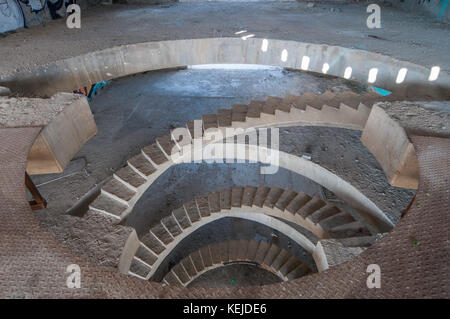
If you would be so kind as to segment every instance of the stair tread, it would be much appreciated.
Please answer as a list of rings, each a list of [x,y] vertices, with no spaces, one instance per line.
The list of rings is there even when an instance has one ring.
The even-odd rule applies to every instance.
[[[92,208],[100,210],[106,212],[115,216],[120,217],[123,212],[129,207],[126,205],[103,194],[100,194],[89,206]]]
[[[211,213],[213,213],[220,212],[221,208],[220,207],[220,193],[218,192],[212,192],[208,194],[209,205]]]
[[[218,112],[217,118],[218,126],[221,127],[231,127],[232,123],[232,110],[230,109],[219,109]]]
[[[308,267],[304,264],[302,263],[299,265],[293,270],[286,275],[286,276],[288,280],[292,280],[303,276],[309,273],[310,271]]]
[[[190,257],[191,256],[186,256],[181,262],[181,263],[186,271],[190,277],[195,277],[197,274],[197,272],[193,263]]]
[[[246,186],[244,189],[242,202],[242,206],[247,206],[251,207],[253,204],[253,200],[255,196],[257,188],[252,186]]]
[[[141,262],[133,258],[133,259],[130,266],[130,272],[134,273],[142,277],[146,278],[146,277],[151,270],[150,268]]]
[[[157,258],[157,256],[153,253],[141,245],[140,245],[137,251],[136,252],[135,256],[147,263],[147,264],[151,266],[152,265],[156,262]]]
[[[320,198],[314,197],[301,208],[295,213],[298,214],[304,218],[308,217],[310,215],[322,207],[326,205],[326,203],[322,200]]]
[[[191,226],[191,223],[189,218],[183,206],[172,211],[172,213],[176,219],[178,223],[181,227],[183,229],[185,229]]]
[[[189,218],[192,224],[200,220],[201,219],[200,214],[197,207],[195,200],[188,202],[183,205]]]
[[[264,202],[264,206],[271,208],[273,208],[278,200],[282,194],[284,190],[278,187],[271,187],[268,193]]]
[[[114,173],[115,175],[125,182],[134,187],[137,188],[142,185],[146,182],[146,180],[127,165],[127,166],[121,168]]]
[[[307,203],[312,199],[311,197],[303,192],[299,192],[289,204],[286,208],[286,210],[292,214],[294,214]]]
[[[327,204],[310,215],[308,217],[312,222],[316,224],[325,219],[334,215],[338,214],[340,211],[337,207],[329,203],[327,203]]]
[[[350,223],[356,220],[349,214],[345,212],[341,212],[339,213],[331,216],[320,221],[319,224],[324,230],[328,230],[338,226]]]
[[[172,236],[175,237],[182,233],[182,230],[178,224],[178,223],[172,213],[169,215],[161,219],[161,223],[165,226]]]
[[[210,267],[214,264],[213,263],[211,255],[209,248],[209,246],[205,246],[200,249],[200,253],[205,267]]]
[[[231,196],[231,207],[241,207],[244,189],[243,187],[232,187]]]
[[[159,146],[167,157],[170,157],[172,154],[172,152],[175,153],[179,152],[179,149],[175,142],[173,141],[171,135],[167,134],[160,137],[156,138],[156,141]]]
[[[300,265],[301,263],[299,259],[298,261],[298,258],[292,255],[291,256],[280,268],[279,271],[285,276]]]
[[[152,233],[148,232],[141,238],[141,242],[153,252],[157,255],[159,255],[163,250],[164,252],[165,248],[163,245]]]
[[[221,210],[225,209],[227,210],[231,209],[231,190],[227,189],[220,191],[220,208]]]
[[[264,102],[258,101],[254,101],[252,100],[248,106],[246,117],[251,118],[259,118]]]
[[[172,268],[172,270],[178,278],[183,284],[186,284],[190,279],[189,275],[188,274],[184,268],[184,267],[179,263]]]
[[[108,181],[101,189],[125,201],[129,201],[136,193],[136,192],[128,187],[124,184],[113,177],[113,178]]]
[[[167,158],[161,150],[156,143],[150,145],[143,148],[142,147],[142,152],[151,159],[151,161],[157,165],[160,165],[164,163],[168,160]]]
[[[253,202],[253,205],[258,207],[262,207],[266,198],[267,194],[269,193],[270,189],[269,187],[262,186],[258,186]]]
[[[173,237],[170,234],[161,223],[157,223],[159,224],[154,225],[150,230],[158,239],[166,245],[173,241]]]
[[[202,258],[199,251],[195,251],[190,254],[190,255],[196,270],[199,272],[203,271],[205,268]]]
[[[156,171],[156,168],[147,160],[143,154],[139,154],[135,156],[128,160],[128,164],[132,166],[145,176],[149,176],[150,175]]]
[[[294,198],[296,197],[297,193],[292,190],[287,189],[283,191],[283,192],[275,204],[275,208],[276,207],[281,210],[284,211],[285,209]]]
[[[203,196],[196,198],[196,203],[201,217],[205,217],[210,216],[210,210],[208,196]]]
[[[255,262],[259,263],[259,264],[263,263],[263,261],[267,252],[270,247],[270,246],[267,242],[261,241],[259,244],[258,248],[255,255]]]
[[[274,245],[271,245],[265,256],[263,263],[268,266],[271,266],[273,262],[278,255],[281,251],[281,250],[278,246]]]
[[[218,119],[216,114],[204,114],[203,116],[202,114],[202,120],[204,132],[205,131],[209,129],[213,129],[218,127]]]
[[[337,226],[328,231],[330,235],[330,237],[338,239],[341,238],[358,237],[367,236],[371,235],[370,231],[367,229],[363,223],[359,221],[354,221],[356,222],[348,223],[343,225]]]
[[[169,284],[174,286],[178,286],[182,285],[181,281],[178,278],[172,271],[169,271],[164,278],[164,280],[168,282]]]

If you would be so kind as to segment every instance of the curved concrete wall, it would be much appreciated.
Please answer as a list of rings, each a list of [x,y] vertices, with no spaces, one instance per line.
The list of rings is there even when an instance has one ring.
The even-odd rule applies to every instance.
[[[382,55],[365,51],[333,46],[290,41],[252,38],[245,40],[238,38],[210,38],[206,39],[178,40],[141,43],[116,47],[86,54],[39,67],[33,70],[18,73],[0,80],[0,84],[22,94],[34,94],[50,96],[59,91],[71,91],[97,82],[146,71],[200,64],[256,64],[277,66],[322,73],[324,64],[328,65],[327,74],[343,78],[347,68],[352,68],[350,79],[367,83],[370,70],[374,68],[378,70],[371,84],[393,91],[413,96],[422,95],[450,98],[450,77],[442,72],[434,81],[429,81],[430,70],[421,66]],[[400,83],[396,83],[399,71],[404,68],[408,70],[405,79]]]

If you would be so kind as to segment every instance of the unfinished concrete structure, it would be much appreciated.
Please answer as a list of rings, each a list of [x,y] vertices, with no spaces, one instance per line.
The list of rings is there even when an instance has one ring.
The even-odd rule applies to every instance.
[[[322,297],[448,297],[446,265],[448,261],[447,237],[449,201],[448,173],[450,144],[449,119],[424,108],[423,104],[439,102],[447,108],[450,95],[450,80],[446,63],[431,67],[420,66],[420,57],[409,59],[394,54],[409,46],[379,47],[377,53],[335,44],[324,34],[313,41],[292,36],[249,37],[232,28],[223,36],[211,38],[205,28],[198,33],[174,33],[162,39],[155,32],[132,37],[133,29],[125,27],[123,32],[131,37],[117,41],[101,28],[96,31],[106,36],[98,42],[88,34],[97,17],[87,16],[87,45],[68,51],[59,47],[52,58],[37,53],[32,59],[20,55],[12,56],[0,70],[1,98],[1,141],[0,145],[2,214],[5,220],[1,226],[1,294],[5,297],[156,297],[163,298],[192,297]],[[176,127],[162,132],[148,144],[139,145],[140,151],[121,154],[123,161],[117,169],[111,169],[109,177],[100,181],[69,210],[71,223],[86,226],[84,237],[93,242],[109,238],[101,249],[79,247],[73,252],[52,236],[51,232],[34,217],[26,197],[24,174],[61,173],[75,154],[97,131],[86,99],[77,94],[66,93],[103,81],[144,72],[200,64],[259,64],[318,73],[381,87],[392,92],[388,97],[375,93],[333,92],[293,94],[261,100],[231,105],[195,118],[187,118],[182,140]],[[352,171],[338,172],[314,162],[306,151],[302,156],[238,139],[251,130],[301,126],[328,127],[362,132],[360,140],[380,166],[389,187],[416,190],[414,197],[404,209],[384,210],[369,191],[349,182]],[[332,195],[332,199],[274,185],[235,185],[231,188],[197,194],[182,205],[155,215],[141,213],[143,202],[175,166],[190,162],[193,154],[203,153],[212,146],[226,150],[241,145],[245,153],[215,152],[207,160],[243,160],[251,152],[259,154],[255,162],[276,165],[311,181]],[[206,287],[187,287],[190,283],[214,268],[230,263],[250,263],[276,274],[282,282],[268,286],[214,288],[214,281]],[[228,219],[237,219],[260,225],[262,237],[252,229],[240,232],[217,228],[217,222]],[[381,265],[383,277],[383,289],[368,289],[366,282],[369,264]],[[66,285],[66,267],[76,263],[82,271],[82,286],[73,290]],[[31,29],[4,37],[1,50],[11,48],[23,38],[39,29]],[[120,22],[126,21],[127,10],[113,7],[111,11]],[[403,114],[409,102],[418,105],[416,117]],[[410,265],[419,263],[421,276],[414,276]],[[205,235],[207,226],[223,234]],[[222,139],[207,139],[220,131]],[[339,25],[342,31],[353,26],[349,24]],[[55,30],[66,28],[54,22]],[[284,21],[273,21],[276,28]],[[19,60],[22,67],[12,68]],[[229,134],[228,128],[240,129]],[[239,143],[228,143],[236,137]],[[279,234],[270,238],[270,231]],[[108,268],[101,266],[108,259]],[[273,162],[273,150],[278,160]]]

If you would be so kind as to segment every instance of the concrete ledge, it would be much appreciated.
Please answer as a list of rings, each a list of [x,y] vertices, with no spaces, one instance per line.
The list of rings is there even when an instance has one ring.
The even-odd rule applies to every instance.
[[[424,67],[379,54],[341,47],[292,41],[252,38],[245,40],[238,38],[210,38],[206,39],[180,40],[152,42],[124,45],[90,53],[41,66],[31,71],[22,72],[0,79],[0,85],[7,86],[14,92],[26,95],[33,94],[50,96],[60,91],[68,92],[97,82],[146,71],[200,64],[256,64],[286,67],[298,70],[306,70],[321,73],[325,62],[329,67],[327,74],[343,78],[347,66],[352,68],[350,79],[367,83],[369,71],[373,68],[378,68],[374,85],[409,96],[429,96],[443,98],[450,98],[450,80],[448,75],[442,72],[435,81],[429,81],[430,70]],[[400,84],[396,83],[397,75],[402,67],[408,70],[405,79]]]
[[[8,128],[17,127],[42,127],[41,132],[34,142],[28,155],[27,168],[27,174],[37,174],[58,173],[62,172],[71,159],[86,142],[98,131],[87,100],[84,96],[65,93],[58,93],[49,99],[27,98],[14,98],[0,97],[0,127]]]
[[[376,105],[374,105],[362,134],[361,141],[369,150],[379,162],[383,169],[389,182],[393,186],[402,187],[412,189],[417,189],[419,181],[419,168],[417,156],[415,152],[413,144],[409,140],[405,130],[394,120],[388,116],[384,110]]]

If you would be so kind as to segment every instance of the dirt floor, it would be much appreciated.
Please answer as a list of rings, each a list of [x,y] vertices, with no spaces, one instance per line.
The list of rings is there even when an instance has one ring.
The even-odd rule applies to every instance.
[[[149,72],[112,81],[94,97],[90,104],[98,127],[98,134],[85,144],[62,174],[42,175],[32,177],[41,192],[48,202],[47,209],[36,212],[36,217],[66,246],[85,258],[105,266],[115,267],[121,251],[118,246],[124,239],[124,232],[103,228],[95,223],[65,214],[88,191],[106,179],[144,146],[153,142],[155,138],[168,132],[169,128],[180,126],[187,121],[200,118],[201,114],[213,112],[220,108],[229,108],[235,103],[247,103],[252,99],[264,100],[268,95],[283,97],[287,93],[299,95],[308,91],[322,94],[326,90],[336,91],[351,90],[359,93],[367,91],[367,87],[340,79],[332,79],[301,72],[292,72],[277,68],[258,70],[201,70],[193,69]],[[272,175],[260,176],[258,164],[183,164],[169,169],[141,198],[127,222],[141,232],[155,221],[196,196],[204,195],[209,191],[239,185],[256,185],[260,184],[283,187],[319,196],[321,190],[319,185],[303,177],[283,169]],[[398,222],[399,214],[408,204],[413,192],[389,186],[379,165],[359,141],[360,132],[348,130],[313,127],[293,127],[280,129],[280,149],[292,154],[300,155],[307,150],[311,152],[313,161],[336,173],[359,189],[389,215],[394,222]]]
[[[160,5],[127,5],[95,6],[82,11],[82,29],[68,29],[63,19],[0,36],[0,55],[2,59],[0,66],[0,77],[21,70],[27,70],[39,65],[81,54],[118,45],[150,41],[200,38],[211,37],[236,37],[235,32],[245,30],[261,38],[285,39],[316,43],[322,43],[377,52],[428,67],[439,65],[443,71],[450,72],[450,61],[447,56],[450,51],[450,24],[437,22],[425,16],[405,12],[386,5],[382,5],[381,18],[382,29],[369,29],[366,24],[368,15],[366,3],[348,4],[340,4],[326,3],[308,7],[306,2],[201,2],[199,3],[175,3]]]

